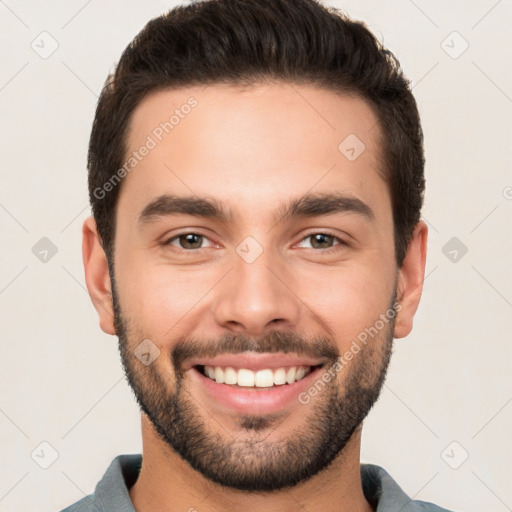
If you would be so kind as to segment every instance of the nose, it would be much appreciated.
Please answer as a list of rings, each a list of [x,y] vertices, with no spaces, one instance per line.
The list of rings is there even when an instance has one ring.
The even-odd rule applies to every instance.
[[[268,251],[264,251],[255,261],[249,263],[235,253],[234,267],[228,275],[226,281],[217,287],[215,301],[213,307],[214,318],[218,325],[233,332],[238,332],[250,336],[259,336],[277,327],[289,329],[294,329],[298,324],[302,301],[294,293],[291,278],[284,262],[280,262]]]

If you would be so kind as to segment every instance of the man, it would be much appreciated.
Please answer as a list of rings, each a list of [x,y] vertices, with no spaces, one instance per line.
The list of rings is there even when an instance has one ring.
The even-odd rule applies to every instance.
[[[107,81],[98,104],[89,146],[89,188],[93,214],[83,225],[83,254],[87,286],[104,332],[118,336],[124,370],[142,410],[143,455],[117,456],[93,493],[66,511],[252,512],[289,511],[443,511],[435,505],[411,500],[382,467],[359,464],[362,422],[381,393],[394,339],[408,335],[421,296],[428,230],[420,215],[424,191],[422,134],[416,103],[393,55],[382,47],[365,27],[311,0],[222,0],[191,3],[152,20],[125,50],[114,74]]]

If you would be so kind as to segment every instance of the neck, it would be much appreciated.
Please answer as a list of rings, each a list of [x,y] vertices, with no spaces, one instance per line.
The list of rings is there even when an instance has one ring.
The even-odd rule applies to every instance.
[[[162,512],[176,512],[180,511],[199,512],[222,512],[241,509],[245,512],[278,512],[285,510],[292,512],[307,510],[311,512],[371,512],[372,508],[365,499],[362,490],[359,463],[361,435],[361,426],[356,430],[342,452],[327,468],[308,480],[294,487],[268,493],[251,493],[226,488],[208,480],[190,466],[159,437],[147,417],[142,414],[143,462],[137,482],[128,490],[136,512],[149,512],[155,510]]]

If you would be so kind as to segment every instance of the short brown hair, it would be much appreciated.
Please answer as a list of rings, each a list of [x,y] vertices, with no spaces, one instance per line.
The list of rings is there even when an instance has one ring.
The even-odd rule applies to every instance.
[[[98,192],[123,165],[126,157],[128,128],[134,110],[144,97],[155,91],[203,84],[222,83],[237,85],[277,81],[316,85],[335,92],[355,94],[367,101],[377,115],[382,133],[383,173],[391,196],[393,215],[396,262],[401,267],[414,227],[419,221],[425,187],[423,137],[417,106],[408,81],[402,73],[398,60],[380,44],[363,23],[353,21],[338,10],[322,6],[315,0],[205,0],[174,8],[164,15],[151,20],[125,49],[114,73],[109,75],[100,95],[90,138],[88,157],[89,197],[103,247],[111,263],[114,249],[116,205],[122,183],[99,196]]]

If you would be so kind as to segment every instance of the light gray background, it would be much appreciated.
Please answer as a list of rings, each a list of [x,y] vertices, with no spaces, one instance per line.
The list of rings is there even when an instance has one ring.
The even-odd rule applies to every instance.
[[[399,58],[407,75],[412,79],[425,133],[427,190],[424,217],[430,226],[427,277],[414,331],[407,339],[398,340],[385,389],[364,427],[362,459],[384,466],[411,496],[467,512],[512,510],[512,472],[511,441],[512,399],[510,318],[512,311],[511,232],[512,210],[511,136],[512,92],[511,0],[448,1],[404,0],[339,1],[329,3],[364,21]],[[81,223],[89,214],[86,183],[86,151],[97,95],[122,50],[147,21],[177,3],[168,1],[75,0],[47,2],[0,0],[2,64],[0,71],[1,139],[0,220],[2,239],[0,274],[1,355],[0,360],[0,437],[1,441],[0,512],[37,510],[43,512],[55,511],[91,492],[115,454],[141,452],[139,411],[121,372],[116,338],[103,334],[86,291],[81,256]],[[56,255],[35,254],[31,249],[45,236],[57,247]],[[56,51],[45,60],[37,53],[51,50],[52,38],[59,43]],[[52,449],[41,442],[48,442],[59,455],[46,470],[39,466],[52,463]],[[447,245],[456,236],[460,247]],[[465,256],[459,243],[468,247]]]

